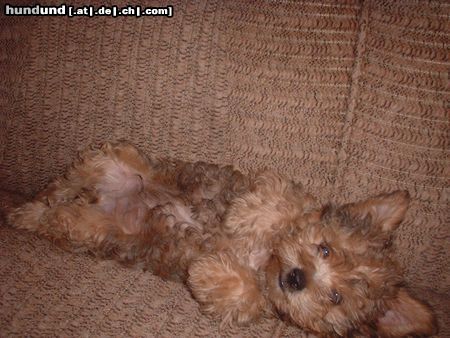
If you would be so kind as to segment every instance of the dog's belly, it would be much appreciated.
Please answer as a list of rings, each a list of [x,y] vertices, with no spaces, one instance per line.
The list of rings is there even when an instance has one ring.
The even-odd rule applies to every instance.
[[[150,231],[156,218],[166,218],[165,225],[168,231],[175,227],[183,229],[193,226],[198,232],[202,230],[201,223],[193,218],[193,194],[189,194],[178,186],[177,177],[187,173],[178,171],[176,166],[165,168],[151,168],[152,176],[145,175],[142,170],[138,170],[127,163],[107,159],[102,162],[104,173],[95,185],[96,204],[104,213],[115,220],[115,224],[125,235],[136,235]],[[206,194],[198,185],[195,189],[197,193]],[[157,226],[162,226],[160,221]]]
[[[232,200],[247,188],[247,178],[228,167],[223,168],[202,163],[191,164],[179,162],[175,164],[157,163],[150,170],[151,176],[125,163],[107,159],[102,162],[103,174],[93,188],[93,207],[103,213],[113,227],[104,235],[95,237],[102,241],[98,244],[99,252],[103,251],[106,256],[112,255],[120,260],[145,267],[164,277],[183,276],[190,261],[206,251],[213,251],[221,240],[222,230],[223,219]]]
[[[136,194],[132,194],[125,196],[104,196],[97,203],[105,213],[114,217],[116,225],[122,230],[124,234],[135,235],[148,231],[154,224],[154,218],[157,217],[166,219],[165,225],[168,231],[175,227],[182,229],[192,227],[201,232],[202,228],[201,223],[195,220],[192,213],[192,207],[184,202],[173,194],[164,193],[153,190],[151,191],[143,191]]]

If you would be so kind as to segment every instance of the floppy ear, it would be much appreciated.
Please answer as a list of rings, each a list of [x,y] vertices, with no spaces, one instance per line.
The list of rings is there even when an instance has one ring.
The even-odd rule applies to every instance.
[[[404,289],[400,289],[395,298],[387,302],[387,309],[383,315],[377,319],[377,329],[381,336],[394,337],[401,337],[414,334],[417,335],[431,335],[436,333],[436,328],[434,316],[427,306],[423,304],[419,301],[411,297]]]
[[[350,215],[350,217],[362,220],[366,220],[370,217],[370,223],[378,227],[382,232],[390,232],[396,229],[403,219],[408,208],[410,198],[408,191],[396,191],[391,193],[379,195],[360,202],[344,205],[341,211]]]

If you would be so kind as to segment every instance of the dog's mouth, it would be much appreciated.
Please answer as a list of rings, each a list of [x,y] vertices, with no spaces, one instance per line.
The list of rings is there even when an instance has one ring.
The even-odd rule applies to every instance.
[[[288,323],[293,323],[293,322],[290,315],[287,313],[278,308],[275,308],[275,315],[281,320]]]

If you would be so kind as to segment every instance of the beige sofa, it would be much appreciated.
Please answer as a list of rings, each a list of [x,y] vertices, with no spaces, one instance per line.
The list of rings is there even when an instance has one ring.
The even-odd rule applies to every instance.
[[[127,138],[151,155],[234,165],[244,171],[268,166],[304,183],[322,201],[352,201],[367,195],[397,189],[408,189],[413,199],[407,218],[397,232],[397,254],[412,293],[432,306],[437,314],[441,337],[450,336],[449,227],[449,82],[450,4],[445,1],[356,1],[282,1],[203,1],[171,1],[174,17],[16,17],[2,15],[0,21],[1,112],[0,117],[0,188],[30,196],[63,172],[81,147],[108,139]],[[202,315],[184,287],[141,272],[86,256],[66,253],[39,237],[1,225],[0,230],[0,336],[178,336],[300,336],[302,331],[268,318],[247,327],[218,330],[218,321]],[[11,194],[3,192],[1,205],[11,205]],[[121,7],[130,2],[117,1]],[[71,5],[85,5],[80,0]],[[154,6],[170,4],[159,1]]]

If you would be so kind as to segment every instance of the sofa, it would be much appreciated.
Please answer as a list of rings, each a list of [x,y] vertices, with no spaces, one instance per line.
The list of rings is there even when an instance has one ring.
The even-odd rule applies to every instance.
[[[405,188],[413,198],[405,220],[395,234],[395,253],[411,293],[431,306],[436,314],[440,337],[450,337],[449,191],[450,165],[449,89],[448,84],[450,31],[448,23],[450,5],[447,1],[345,0],[296,1],[292,0],[209,0],[187,1],[136,1],[132,5],[159,7],[172,6],[173,16],[16,16],[0,14],[1,117],[0,121],[0,205],[4,212],[30,198],[64,170],[84,147],[107,140],[127,139],[151,156],[232,165],[244,172],[268,167],[300,182],[323,203],[353,201],[382,192]],[[170,337],[215,336],[238,337],[308,337],[306,332],[270,317],[246,326],[220,329],[217,318],[203,315],[185,287],[141,271],[86,255],[68,253],[36,235],[8,227],[3,219],[0,226],[0,337],[46,336],[83,337]],[[129,1],[113,1],[119,8],[129,5]],[[77,0],[69,4],[79,8],[87,4]],[[62,4],[56,1],[46,1],[45,6]],[[17,6],[28,2],[12,1],[8,4]],[[90,2],[96,8],[109,4]]]

